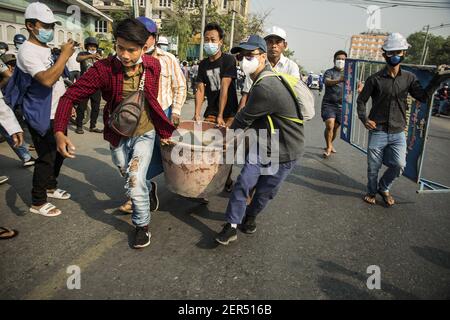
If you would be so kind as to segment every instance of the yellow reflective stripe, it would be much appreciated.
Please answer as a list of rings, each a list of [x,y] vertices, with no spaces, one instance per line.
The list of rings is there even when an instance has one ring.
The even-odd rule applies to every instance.
[[[268,121],[269,121],[269,125],[271,130],[271,134],[275,134],[275,130],[274,126],[273,121],[270,115],[267,115]]]
[[[285,116],[278,115],[278,117],[280,117],[294,122],[302,124],[304,123],[304,121],[298,118],[285,117]]]

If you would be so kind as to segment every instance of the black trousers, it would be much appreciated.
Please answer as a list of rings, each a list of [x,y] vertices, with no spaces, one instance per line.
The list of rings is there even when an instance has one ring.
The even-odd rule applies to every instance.
[[[76,124],[78,128],[82,128],[83,124],[84,114],[87,107],[87,106],[89,99],[91,103],[90,124],[90,128],[95,128],[96,126],[97,119],[99,114],[101,98],[101,92],[100,90],[96,92],[90,97],[90,98],[80,102],[80,103],[76,110],[77,112]]]
[[[35,163],[34,168],[32,194],[32,204],[35,206],[41,206],[47,202],[47,190],[57,189],[57,181],[64,158],[56,149],[56,142],[53,131],[53,119],[51,122],[50,128],[43,137],[30,126],[28,126],[38,157]]]

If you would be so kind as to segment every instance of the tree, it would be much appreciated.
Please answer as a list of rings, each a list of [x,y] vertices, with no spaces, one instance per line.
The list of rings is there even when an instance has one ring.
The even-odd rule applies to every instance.
[[[450,61],[450,35],[446,38],[440,36],[436,36],[430,33],[428,36],[427,46],[429,47],[426,62],[427,65],[433,65],[448,64]],[[408,43],[410,43],[412,47],[408,50],[408,54],[405,59],[405,63],[414,64],[419,64],[421,63],[423,48],[424,43],[426,34],[425,32],[417,32],[410,35],[407,39]]]
[[[181,0],[173,0],[174,11],[173,13],[169,13],[169,17],[162,21],[162,33],[166,35],[174,37],[178,37],[178,51],[180,60],[186,59],[188,46],[193,34],[193,27],[191,23],[191,14],[185,11],[186,4]]]

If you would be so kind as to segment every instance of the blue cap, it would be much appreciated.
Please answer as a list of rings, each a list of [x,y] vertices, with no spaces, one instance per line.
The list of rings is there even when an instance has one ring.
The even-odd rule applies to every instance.
[[[153,34],[157,34],[157,25],[153,20],[143,16],[139,16],[141,17],[135,18],[143,24],[148,32]]]
[[[247,39],[241,42],[238,46],[231,49],[231,54],[235,54],[243,50],[254,51],[252,50],[259,49],[263,51],[263,52],[267,52],[267,47],[266,42],[263,38],[258,35],[250,35]]]

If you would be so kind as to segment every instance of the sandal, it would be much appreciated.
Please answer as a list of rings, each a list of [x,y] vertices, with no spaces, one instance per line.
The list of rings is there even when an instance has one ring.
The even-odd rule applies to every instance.
[[[119,211],[123,212],[121,213],[131,214],[133,213],[132,202],[133,201],[129,200],[119,207]]]
[[[57,209],[56,206],[50,203],[46,203],[46,204],[42,206],[38,209],[36,209],[32,207],[30,208],[30,212],[38,214],[49,217],[54,217],[59,215],[62,213],[61,210]]]
[[[19,232],[16,230],[11,229],[4,227],[0,227],[0,240],[3,240],[10,239],[18,235]]]
[[[337,153],[337,152],[334,147],[333,147],[331,151],[331,153]],[[324,150],[326,151],[327,149],[325,146]]]
[[[391,194],[388,192],[384,192],[380,190],[377,192],[382,196],[383,200],[387,206],[388,207],[392,207],[395,203],[395,201]]]
[[[72,196],[66,191],[61,189],[57,189],[52,192],[47,191],[47,197],[52,198],[63,200],[66,200],[70,198]]]
[[[331,155],[332,154],[326,151],[323,153],[323,158],[326,159],[330,157]]]
[[[366,194],[363,198],[364,201],[369,204],[374,205],[376,204],[376,196],[374,195]]]

